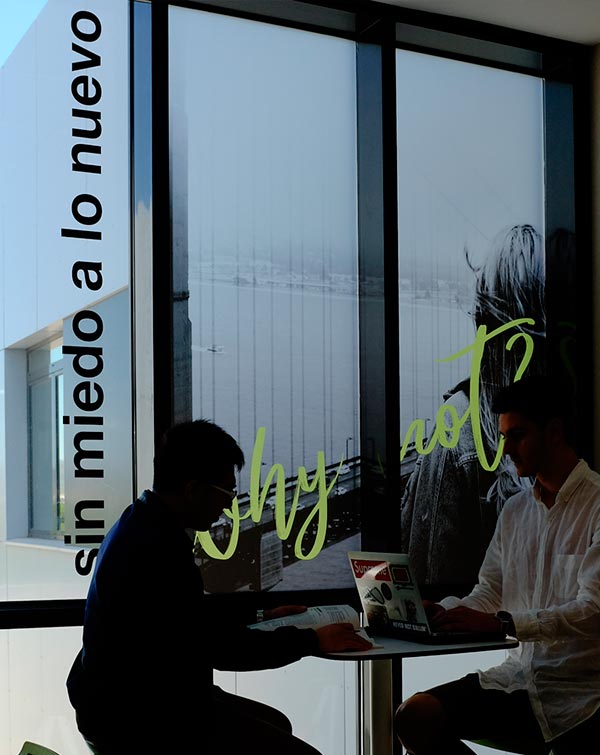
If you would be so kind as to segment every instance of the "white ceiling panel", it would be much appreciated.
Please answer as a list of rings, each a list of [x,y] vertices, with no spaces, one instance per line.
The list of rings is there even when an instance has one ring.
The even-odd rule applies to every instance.
[[[382,0],[396,6],[465,18],[589,45],[600,44],[600,0],[451,0]]]

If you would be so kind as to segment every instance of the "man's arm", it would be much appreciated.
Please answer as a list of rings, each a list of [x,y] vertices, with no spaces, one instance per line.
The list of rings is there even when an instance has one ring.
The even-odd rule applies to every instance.
[[[513,616],[518,638],[524,641],[548,641],[587,637],[596,639],[600,637],[600,520],[596,527],[591,544],[582,558],[577,577],[578,588],[575,598],[560,605],[526,611],[513,611]]]
[[[495,614],[502,606],[503,593],[502,560],[502,518],[498,522],[492,539],[488,547],[479,572],[478,582],[469,595],[462,599],[450,598],[441,601],[442,606],[447,609],[462,606],[481,612]]]
[[[234,628],[213,635],[211,644],[206,649],[206,654],[211,660],[213,667],[220,670],[240,671],[259,670],[282,667],[309,655],[317,655],[334,652],[368,650],[373,644],[357,634],[351,624],[341,623],[328,625],[317,630],[292,627],[283,627],[270,631],[263,631],[258,629]]]
[[[496,613],[502,606],[501,530],[500,520],[489,545],[479,573],[479,581],[468,596],[461,599],[451,595],[435,604],[426,604],[426,609],[431,626],[434,630],[455,632],[464,631],[490,633],[498,633],[502,626],[501,621],[496,617]]]
[[[514,628],[514,636],[523,641],[550,641],[577,638],[598,638],[600,634],[600,520],[595,529],[591,544],[583,556],[577,575],[578,589],[573,599],[550,607],[511,611]],[[479,631],[497,631],[500,622],[495,617],[495,612],[502,608],[502,587],[499,554],[499,535],[498,528],[480,571],[480,582],[469,595],[462,599],[452,597],[444,599],[441,604],[447,611],[434,617],[433,626],[441,629]]]
[[[476,632],[495,634],[502,631],[503,627],[502,621],[493,613],[488,613],[479,611],[463,606],[459,606],[452,609],[443,611],[436,616],[431,622],[433,627],[436,631],[453,632],[459,632],[463,631]],[[513,627],[512,631],[508,629],[507,634],[514,635],[516,630]]]

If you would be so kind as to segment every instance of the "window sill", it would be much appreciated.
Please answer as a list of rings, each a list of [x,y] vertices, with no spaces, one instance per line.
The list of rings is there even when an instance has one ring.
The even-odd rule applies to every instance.
[[[5,546],[10,546],[32,548],[50,550],[54,552],[61,551],[71,554],[82,549],[86,550],[90,550],[91,546],[66,545],[62,540],[56,540],[40,538],[13,538],[5,541]]]

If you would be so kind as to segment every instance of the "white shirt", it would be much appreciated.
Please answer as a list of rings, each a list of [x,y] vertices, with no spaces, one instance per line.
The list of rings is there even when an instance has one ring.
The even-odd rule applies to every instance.
[[[461,605],[489,613],[503,609],[511,612],[520,646],[510,651],[504,663],[486,671],[478,671],[482,687],[510,691],[526,689],[545,740],[550,741],[593,715],[600,706],[600,476],[591,470],[584,461],[579,461],[557,494],[555,504],[549,509],[542,503],[536,486],[515,495],[506,501],[480,571],[478,585],[462,600],[453,596],[440,601],[446,609]]]

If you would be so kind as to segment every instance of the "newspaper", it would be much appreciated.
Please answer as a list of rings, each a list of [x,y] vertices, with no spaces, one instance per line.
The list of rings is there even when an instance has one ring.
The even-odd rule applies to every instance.
[[[268,620],[250,625],[250,629],[272,630],[286,626],[294,626],[300,628],[309,628],[316,629],[334,623],[351,623],[357,631],[360,627],[360,617],[355,609],[347,605],[332,605],[328,606],[309,607],[305,612]]]
[[[350,623],[355,629],[356,633],[370,642],[373,648],[381,648],[382,646],[374,641],[361,626],[360,617],[356,610],[348,605],[330,605],[326,606],[317,606],[308,608],[305,612],[268,620],[250,625],[249,628],[270,631],[280,627],[293,626],[298,628],[317,629],[330,624],[341,623]]]
[[[407,554],[372,553],[374,552],[349,552],[348,556],[369,629],[384,632],[391,629],[400,629],[425,633],[429,633],[428,622],[419,592],[411,570]]]

